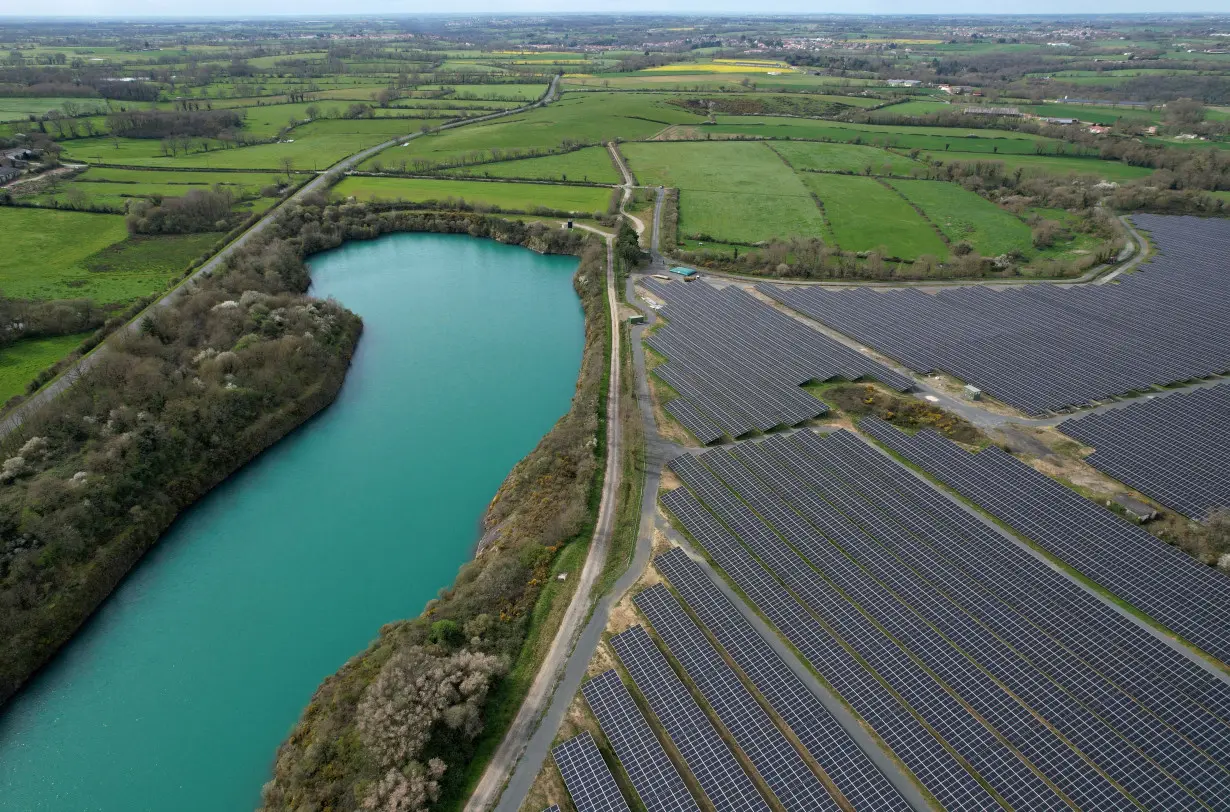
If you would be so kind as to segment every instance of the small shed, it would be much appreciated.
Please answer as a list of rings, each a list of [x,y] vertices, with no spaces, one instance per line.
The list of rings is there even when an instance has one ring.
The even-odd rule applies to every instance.
[[[640,313],[636,313],[629,316],[627,320],[629,324],[637,325],[646,323],[646,316]]]
[[[1112,496],[1113,502],[1119,506],[1127,516],[1139,523],[1145,523],[1157,517],[1157,511],[1147,504],[1128,495],[1123,493]]]
[[[968,400],[975,401],[979,401],[982,397],[982,393],[980,389],[972,385],[965,385],[963,388],[963,393]]]

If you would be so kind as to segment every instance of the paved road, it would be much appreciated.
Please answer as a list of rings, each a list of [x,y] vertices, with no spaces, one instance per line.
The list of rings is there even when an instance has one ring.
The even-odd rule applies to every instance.
[[[623,444],[620,408],[621,376],[621,332],[619,328],[619,301],[613,262],[613,238],[605,233],[594,231],[605,238],[607,250],[606,282],[612,329],[611,363],[607,405],[607,459],[597,523],[575,593],[543,662],[516,716],[492,758],[465,808],[467,812],[479,812],[491,808],[502,795],[509,800],[516,794],[512,787],[524,785],[516,801],[517,806],[532,783],[537,767],[524,783],[525,764],[535,759],[540,764],[546,749],[536,748],[531,752],[526,747],[546,726],[540,724],[552,698],[565,695],[557,686],[564,666],[577,659],[574,646],[590,608],[593,589],[605,565],[611,545],[618,492],[622,478]],[[548,747],[558,725],[557,721],[547,732]],[[581,661],[582,674],[589,656],[585,656]],[[505,792],[511,774],[516,780]],[[569,700],[576,689],[565,694]]]
[[[168,306],[191,289],[198,280],[218,269],[232,254],[270,226],[284,205],[301,200],[312,193],[326,189],[337,176],[348,171],[384,149],[421,137],[423,133],[417,132],[366,149],[344,159],[318,175],[277,206],[269,210],[264,217],[207,261],[176,287],[170,290],[121,329],[135,332],[150,309]],[[0,422],[0,439],[21,425],[30,414],[59,395],[96,364],[107,346],[106,341],[68,367],[61,375],[15,409]],[[515,114],[550,103],[557,97],[559,80],[557,75],[552,80],[545,95],[534,103],[517,108],[440,126],[438,130],[450,129]]]

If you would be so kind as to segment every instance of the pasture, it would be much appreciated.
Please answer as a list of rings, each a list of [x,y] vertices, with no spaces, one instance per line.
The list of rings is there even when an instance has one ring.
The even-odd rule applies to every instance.
[[[883,175],[909,175],[921,166],[918,162],[879,148],[839,143],[795,142],[772,142],[768,144],[797,170],[857,173]]]
[[[947,152],[942,157],[946,162],[959,161],[993,161],[1002,163],[1009,170],[1021,168],[1025,177],[1037,174],[1080,175],[1093,175],[1106,180],[1124,181],[1148,176],[1154,171],[1150,168],[1134,166],[1118,161],[1109,161],[1091,158],[1045,155],[1001,155],[988,156],[984,153],[965,154],[956,152]]]
[[[1032,252],[1031,230],[1020,218],[954,183],[925,180],[889,180],[889,184],[922,210],[928,219],[939,228],[952,243],[966,241],[983,256],[995,256],[1015,252],[1026,255]]]
[[[40,372],[66,356],[92,333],[87,332],[71,335],[21,340],[0,349],[0,403],[25,392],[27,384]]]
[[[469,204],[518,211],[530,212],[539,207],[555,210],[581,213],[588,216],[595,212],[605,212],[613,195],[610,188],[532,183],[496,182],[436,179],[351,176],[333,188],[334,199],[354,198],[361,200],[405,201],[419,203],[427,202],[464,201]]]
[[[942,258],[948,255],[947,247],[934,230],[899,194],[871,178],[829,174],[806,173],[802,180],[821,200],[827,220],[839,247],[848,251],[868,251],[884,248],[889,256],[911,259],[927,254]]]
[[[59,185],[55,191],[45,190],[32,198],[45,206],[55,201],[66,204],[78,199],[77,192],[91,205],[122,209],[129,200],[155,197],[179,197],[194,189],[207,189],[217,185],[225,186],[237,199],[237,208],[263,210],[276,203],[277,197],[261,197],[261,191],[267,187],[286,183],[286,176],[267,173],[171,171],[153,170],[135,170],[104,167],[93,167]],[[239,198],[258,198],[240,203]]]
[[[0,122],[27,120],[31,115],[40,116],[52,111],[63,112],[63,105],[67,103],[83,111],[93,112],[98,111],[105,112],[107,108],[107,100],[90,98],[70,97],[0,97]]]
[[[752,244],[777,237],[818,236],[822,227],[822,218],[807,188],[796,174],[764,144],[744,142],[704,142],[623,143],[620,148],[640,184],[673,186],[680,189],[679,234],[685,238],[744,244]]]
[[[7,236],[6,251],[0,253],[0,290],[9,297],[39,299],[90,298],[101,304],[128,301],[164,289],[168,282],[179,277],[190,261],[211,249],[219,237],[218,233],[129,238],[123,216],[39,209],[4,207],[0,209],[0,228]]]
[[[446,170],[441,174],[452,176],[459,176],[577,181],[613,184],[620,182],[621,178],[604,146],[593,146],[561,154],[475,165]]]
[[[597,93],[568,94],[556,103],[512,116],[431,134],[409,142],[407,146],[393,148],[361,165],[363,170],[371,170],[375,159],[386,165],[398,165],[403,158],[412,168],[423,169],[443,164],[482,163],[502,157],[514,157],[519,151],[556,149],[567,142],[594,144],[619,138],[630,139],[647,138],[672,123],[700,121],[700,117],[669,104],[665,100],[639,94]]]

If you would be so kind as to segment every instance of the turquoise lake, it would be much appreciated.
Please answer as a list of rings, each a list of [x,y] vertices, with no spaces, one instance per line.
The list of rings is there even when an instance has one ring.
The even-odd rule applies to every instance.
[[[188,510],[59,656],[0,712],[0,810],[221,812],[254,809],[277,748],[321,681],[372,640],[383,623],[417,614],[472,554],[482,512],[509,470],[568,409],[580,364],[584,316],[570,281],[578,261],[464,236],[405,233],[347,245],[312,259],[313,294],[336,299],[363,317],[366,328],[338,401]]]

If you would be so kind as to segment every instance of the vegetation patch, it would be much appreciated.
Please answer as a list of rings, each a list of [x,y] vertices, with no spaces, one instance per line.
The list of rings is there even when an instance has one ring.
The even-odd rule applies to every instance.
[[[539,183],[492,182],[456,180],[351,176],[334,187],[333,193],[336,198],[354,198],[367,201],[376,200],[390,201],[403,200],[416,203],[435,201],[449,208],[462,203],[470,205],[533,213],[537,209],[591,214],[606,211],[612,194],[609,188]]]
[[[918,162],[879,148],[838,143],[792,142],[775,142],[771,146],[797,170],[872,175],[896,175],[909,176],[920,167]]]
[[[449,176],[552,180],[609,184],[619,183],[621,178],[611,160],[608,150],[602,146],[594,146],[554,155],[473,165],[446,170],[442,173]]]
[[[929,220],[941,230],[953,245],[967,244],[974,250],[986,256],[1009,254],[1027,255],[1032,249],[1030,228],[1020,218],[956,184],[938,181],[916,180],[891,180],[889,184],[922,210]]]
[[[934,430],[956,441],[969,444],[983,444],[988,441],[981,431],[964,419],[925,401],[892,393],[875,384],[839,383],[828,385],[809,385],[805,387],[818,397],[846,414],[856,418],[870,414],[911,433],[924,429]]]
[[[706,242],[711,241],[751,245],[781,236],[819,234],[822,218],[803,182],[782,160],[763,144],[734,142],[696,143],[625,143],[620,149],[629,162],[629,166],[642,184],[674,187],[680,190],[678,231],[681,237]]]
[[[925,254],[944,258],[949,250],[930,225],[900,195],[871,178],[846,176],[833,174],[804,173],[803,180],[822,202],[826,216],[839,245],[843,250],[860,252],[881,250],[889,256],[912,260]]]
[[[28,384],[43,370],[71,353],[91,332],[45,338],[28,338],[4,346],[0,353],[0,403],[25,392]]]

